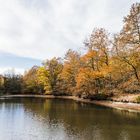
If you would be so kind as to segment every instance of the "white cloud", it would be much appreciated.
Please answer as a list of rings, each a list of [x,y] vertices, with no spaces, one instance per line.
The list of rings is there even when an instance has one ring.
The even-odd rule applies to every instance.
[[[24,74],[25,70],[26,69],[19,68],[5,67],[0,67],[0,74],[5,75],[3,74],[7,74],[13,72],[16,74]]]
[[[117,0],[119,1],[111,0],[50,0],[5,0],[0,0],[0,50],[24,57],[30,57],[40,59],[44,59],[49,58],[55,56],[62,56],[68,48],[79,49],[82,45],[82,43],[87,35],[91,33],[92,29],[95,27],[103,27],[107,28],[110,32],[116,32],[120,30],[122,25],[122,19],[128,12],[132,3],[137,1],[133,0]]]

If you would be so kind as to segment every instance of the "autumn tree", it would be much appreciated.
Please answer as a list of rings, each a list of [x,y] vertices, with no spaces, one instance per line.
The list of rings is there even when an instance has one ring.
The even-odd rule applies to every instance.
[[[4,92],[4,78],[1,74],[0,76],[0,94],[3,94]]]
[[[28,71],[26,71],[23,77],[23,81],[24,85],[23,84],[24,88],[24,91],[22,92],[26,93],[30,93],[39,94],[40,92],[40,95],[43,91],[43,87],[42,86],[38,81],[38,77],[37,72],[39,68],[38,66],[34,66]]]
[[[60,77],[62,85],[62,92],[63,92],[68,95],[73,94],[74,94],[74,92],[76,84],[76,79],[80,65],[81,65],[80,58],[80,54],[77,52],[72,50],[68,50],[64,58],[64,61],[62,73],[61,72]]]
[[[99,67],[103,65],[104,64],[108,66],[109,64],[109,47],[110,43],[109,36],[108,32],[105,29],[101,28],[95,28],[92,33],[89,39],[90,40],[85,41],[84,43],[88,50],[88,52],[96,51],[97,54],[96,59],[96,65],[98,66],[96,66],[99,72]]]
[[[129,76],[134,75],[136,80],[140,85],[140,78],[139,74],[140,68],[140,4],[138,3],[132,5],[130,12],[124,19],[124,23],[123,28],[120,33],[115,36],[114,39],[114,45],[113,43],[116,52],[117,58],[121,63],[125,63],[127,69],[128,69],[127,73],[128,73],[131,75]]]
[[[59,75],[61,72],[63,67],[62,63],[61,58],[54,58],[56,57],[52,58],[51,60],[45,60],[47,61],[43,62],[43,66],[45,85],[45,90],[50,90],[51,93],[55,94],[59,94],[59,90],[58,90],[60,85],[59,84],[60,80],[59,79]],[[43,76],[42,77],[43,79]]]
[[[82,66],[79,71],[79,73],[77,77],[77,88],[81,90],[80,91],[81,93],[83,88],[83,92],[89,95],[92,95],[105,92],[102,90],[104,89],[105,81],[106,77],[109,77],[110,75],[109,70],[110,72],[109,61],[109,47],[110,43],[107,31],[105,29],[101,28],[102,29],[94,29],[89,39],[85,43],[85,45],[87,49],[87,53],[81,57],[82,62]]]
[[[52,91],[49,78],[50,76],[49,75],[49,71],[47,69],[46,70],[44,66],[42,66],[38,68],[37,74],[38,82],[42,87],[44,91],[45,94],[47,94],[51,93],[51,89]]]

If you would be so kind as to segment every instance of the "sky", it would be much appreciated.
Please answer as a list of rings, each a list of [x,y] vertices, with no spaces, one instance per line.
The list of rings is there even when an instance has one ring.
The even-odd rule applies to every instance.
[[[83,45],[83,41],[90,35],[92,31],[95,27],[100,28],[104,28],[108,30],[108,32],[115,33],[119,32],[123,25],[123,17],[127,15],[129,12],[131,5],[136,2],[140,2],[140,0],[77,0],[0,0],[0,75],[9,69],[14,69],[18,73],[22,73],[30,68],[34,65],[40,65],[43,60],[52,58],[53,57],[63,57],[65,53],[68,49],[82,50]]]

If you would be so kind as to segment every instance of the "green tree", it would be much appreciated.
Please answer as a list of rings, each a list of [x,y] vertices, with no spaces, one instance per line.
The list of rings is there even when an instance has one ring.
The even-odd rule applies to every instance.
[[[2,80],[4,88],[4,93],[9,94],[18,94],[22,92],[22,76],[20,75],[15,74],[13,70],[12,71],[8,71],[4,76],[3,80]]]

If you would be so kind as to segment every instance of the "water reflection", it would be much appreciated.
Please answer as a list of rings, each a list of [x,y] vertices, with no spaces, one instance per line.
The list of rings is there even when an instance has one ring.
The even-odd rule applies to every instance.
[[[78,103],[70,100],[50,99],[44,99],[38,98],[40,99],[30,98],[20,98],[16,99],[7,99],[0,102],[0,140],[60,140],[138,140],[140,136],[139,131],[140,133],[140,114],[135,113],[123,112],[125,111],[111,109],[88,104]]]

